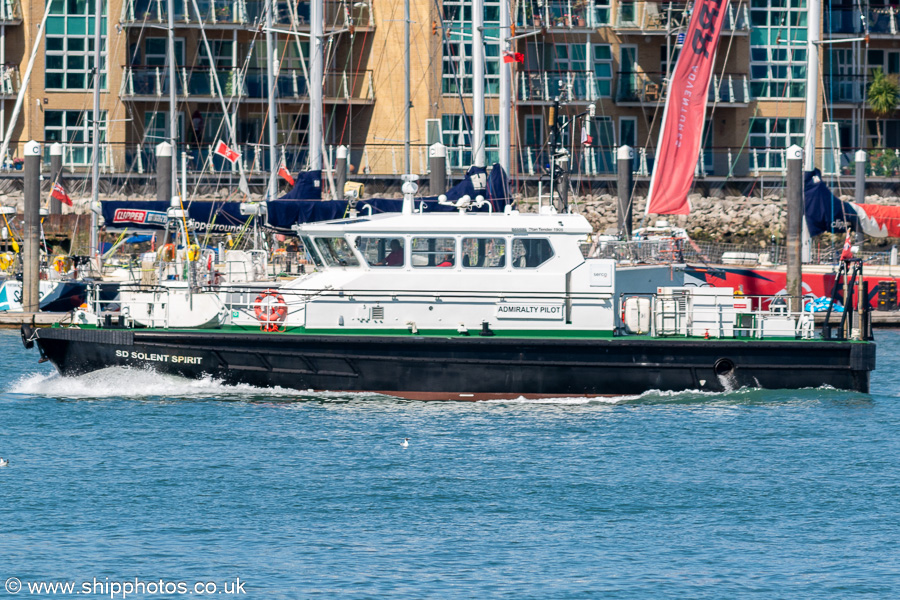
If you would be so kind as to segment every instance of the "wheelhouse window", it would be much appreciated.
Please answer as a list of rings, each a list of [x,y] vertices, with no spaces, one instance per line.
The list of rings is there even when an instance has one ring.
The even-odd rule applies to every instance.
[[[462,243],[462,264],[463,268],[504,268],[506,265],[506,258],[505,254],[506,242],[504,238],[463,238]]]
[[[512,244],[512,263],[515,268],[535,268],[541,266],[553,257],[553,251],[549,240],[542,238],[514,238]]]
[[[342,237],[315,237],[315,246],[325,263],[327,267],[344,266],[359,266],[358,261],[346,240]]]
[[[411,263],[413,267],[453,267],[456,263],[455,257],[456,251],[454,237],[441,238],[413,238],[411,242]]]
[[[403,267],[405,263],[404,256],[404,242],[403,238],[361,237],[357,239],[357,248],[363,256],[367,264],[372,267],[390,267],[399,268]]]
[[[315,267],[323,267],[324,265],[321,259],[315,249],[312,240],[307,236],[302,236],[301,240],[303,248],[303,252],[306,259],[312,263]]]

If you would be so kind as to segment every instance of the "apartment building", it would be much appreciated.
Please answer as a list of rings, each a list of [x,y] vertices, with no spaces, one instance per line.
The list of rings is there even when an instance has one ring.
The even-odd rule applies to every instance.
[[[582,178],[614,178],[614,149],[623,143],[636,148],[636,173],[650,173],[667,91],[667,80],[678,57],[691,3],[612,0],[518,0],[509,6],[513,27],[500,31],[500,0],[484,0],[485,99],[473,99],[473,20],[470,0],[409,0],[410,139],[406,141],[405,2],[324,1],[323,151],[328,165],[338,144],[348,146],[355,177],[392,178],[406,169],[404,146],[409,141],[412,172],[426,173],[428,146],[438,140],[447,146],[450,172],[463,171],[472,162],[471,121],[475,102],[485,103],[487,162],[499,159],[499,82],[501,69],[510,69],[513,97],[511,169],[517,178],[538,178],[547,163],[548,110],[558,100],[561,115],[573,117],[594,103],[596,118],[589,124],[590,144],[581,144],[581,123],[573,120],[561,135],[573,152],[573,168]],[[745,178],[783,171],[785,147],[803,143],[807,64],[816,59],[820,66],[816,164],[827,173],[846,174],[855,149],[877,147],[900,148],[900,113],[880,120],[866,106],[866,90],[875,68],[900,74],[900,14],[889,3],[834,1],[823,4],[817,56],[810,56],[807,41],[807,0],[738,0],[728,4],[724,30],[718,48],[697,175],[714,179]],[[175,45],[176,137],[189,171],[219,178],[235,169],[211,152],[215,141],[229,139],[225,119],[234,131],[247,172],[262,179],[272,169],[269,157],[267,60],[276,65],[277,154],[292,171],[303,169],[308,159],[309,108],[310,2],[275,1],[272,10],[275,49],[266,51],[265,3],[260,0],[175,0],[173,15]],[[101,90],[101,163],[105,173],[140,175],[154,172],[155,145],[169,137],[168,1],[114,0],[104,3]],[[7,169],[28,139],[63,143],[66,167],[85,171],[91,162],[94,1],[54,0],[12,138]],[[46,4],[35,0],[0,0],[0,122],[7,129]],[[524,60],[510,63],[502,60],[505,44]]]

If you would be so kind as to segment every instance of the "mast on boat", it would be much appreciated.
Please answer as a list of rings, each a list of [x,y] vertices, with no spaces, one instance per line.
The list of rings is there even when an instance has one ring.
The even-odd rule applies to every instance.
[[[808,11],[807,42],[807,67],[806,90],[804,166],[804,171],[810,171],[814,169],[815,159],[815,148],[818,110],[817,109],[819,69],[818,55],[820,38],[821,0],[808,0],[807,7]]]
[[[176,71],[176,57],[174,33],[174,0],[167,0],[167,32],[169,88],[169,132],[173,153],[171,164],[171,183],[170,198],[178,195],[178,181],[177,177],[178,171],[178,159],[177,112],[176,90],[177,86]]]
[[[267,0],[265,12],[266,18],[266,61],[268,96],[268,113],[269,155],[269,176],[267,188],[267,199],[274,200],[277,195],[277,183],[276,178],[279,167],[279,160],[277,151],[276,98],[277,88],[275,74],[276,62],[278,58],[277,39],[273,31],[273,22],[274,0]]]
[[[485,95],[484,84],[484,7],[483,0],[473,0],[472,7],[472,22],[473,28],[472,41],[473,53],[472,57],[473,67],[473,110],[472,139],[473,161],[475,166],[485,167],[485,127],[484,104]],[[500,0],[502,4],[506,0]]]
[[[310,97],[309,132],[309,165],[311,170],[320,170],[322,166],[323,125],[322,104],[324,70],[323,9],[323,0],[312,0],[310,10],[311,32],[310,42],[311,46],[311,53],[310,78],[308,82]]]
[[[510,173],[510,153],[511,149],[510,136],[511,96],[511,81],[510,66],[503,61],[504,51],[513,51],[510,46],[511,30],[510,16],[508,0],[500,0],[500,24],[501,46],[500,50],[501,60],[500,64],[499,87],[500,108],[499,115],[499,163],[506,173]]]
[[[806,89],[804,163],[804,171],[812,171],[815,167],[815,154],[818,113],[817,102],[818,98],[819,64],[818,56],[820,40],[821,0],[808,0],[807,5],[808,14],[807,37],[807,70]],[[801,217],[802,231],[801,241],[802,262],[808,264],[811,260],[811,240],[805,217]]]
[[[411,135],[410,130],[411,94],[410,69],[410,0],[405,0],[404,7],[404,41],[405,57],[404,61],[405,75],[405,106],[404,110],[405,120],[404,159],[404,173],[408,174],[412,173],[410,150],[410,139]]]
[[[89,250],[89,256],[94,257],[98,252],[99,245],[98,222],[98,216],[95,210],[99,203],[100,127],[100,86],[102,69],[101,58],[101,45],[102,37],[101,32],[103,0],[95,0],[94,30],[94,70],[93,93],[92,134],[92,199],[90,207],[91,220]]]

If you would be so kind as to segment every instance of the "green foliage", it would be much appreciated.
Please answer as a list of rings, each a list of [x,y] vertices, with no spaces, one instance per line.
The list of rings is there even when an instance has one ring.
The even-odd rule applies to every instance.
[[[873,72],[873,77],[868,90],[868,102],[875,115],[884,119],[896,110],[900,97],[900,81],[896,75],[886,75],[880,67]],[[880,120],[877,124],[878,147],[883,147]]]
[[[876,176],[893,176],[900,173],[900,158],[895,151],[881,149],[869,151],[869,168],[871,173]]]

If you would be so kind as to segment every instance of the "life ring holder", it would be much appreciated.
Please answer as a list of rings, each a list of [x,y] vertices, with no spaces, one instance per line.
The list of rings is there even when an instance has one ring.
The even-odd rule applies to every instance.
[[[261,326],[261,330],[270,332],[279,331],[282,324],[287,316],[288,308],[283,295],[274,289],[267,289],[258,295],[254,303],[254,309],[255,315]]]

